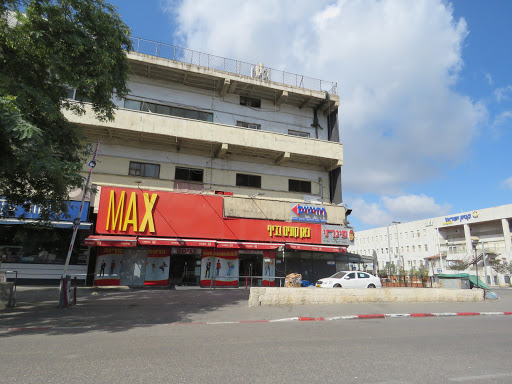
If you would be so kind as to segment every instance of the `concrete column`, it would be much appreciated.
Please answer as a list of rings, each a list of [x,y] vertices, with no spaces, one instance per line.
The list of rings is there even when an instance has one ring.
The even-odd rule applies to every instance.
[[[468,224],[464,224],[464,230],[466,246],[466,252],[471,254],[473,253],[473,249],[471,239],[471,234],[470,229]]]
[[[504,233],[505,248],[508,253],[512,252],[512,242],[510,229],[509,224],[507,219],[502,219],[503,235]]]

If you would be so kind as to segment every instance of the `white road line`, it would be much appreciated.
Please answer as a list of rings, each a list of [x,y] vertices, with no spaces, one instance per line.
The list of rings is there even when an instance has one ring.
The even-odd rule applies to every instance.
[[[476,381],[486,380],[493,379],[508,377],[512,377],[512,373],[503,373],[499,374],[493,374],[474,376],[459,377],[453,378],[449,378],[448,380],[457,382]]]

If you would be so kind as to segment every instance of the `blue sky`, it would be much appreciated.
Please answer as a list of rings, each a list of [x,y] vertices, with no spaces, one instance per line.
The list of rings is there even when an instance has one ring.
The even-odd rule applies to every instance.
[[[349,221],[358,230],[382,226],[394,221],[408,221],[463,212],[512,203],[512,164],[510,150],[512,143],[512,29],[512,2],[500,0],[479,1],[475,0],[350,0],[342,1],[262,0],[258,2],[227,0],[138,1],[112,0],[134,36],[178,45],[202,52],[255,63],[262,61],[270,67],[337,82],[341,100],[340,113],[341,135],[344,146],[343,186],[344,202],[354,209]]]

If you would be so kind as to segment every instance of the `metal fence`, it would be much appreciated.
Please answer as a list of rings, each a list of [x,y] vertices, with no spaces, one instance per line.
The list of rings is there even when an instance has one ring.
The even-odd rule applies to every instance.
[[[134,51],[140,53],[181,62],[183,63],[196,65],[237,75],[260,79],[266,81],[317,91],[326,91],[332,94],[337,94],[337,83],[308,77],[292,73],[265,67],[261,64],[253,64],[237,60],[229,59],[195,51],[177,46],[134,37],[132,37]]]

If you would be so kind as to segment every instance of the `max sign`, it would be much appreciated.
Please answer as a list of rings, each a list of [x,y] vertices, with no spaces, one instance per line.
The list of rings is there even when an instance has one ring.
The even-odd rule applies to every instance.
[[[106,230],[123,232],[127,231],[130,225],[133,232],[145,232],[147,228],[150,233],[154,233],[155,231],[153,212],[158,195],[156,194],[143,193],[143,202],[138,201],[136,192],[131,192],[129,199],[126,192],[122,191],[116,195],[115,191],[111,189],[110,193],[107,217],[106,222]],[[139,222],[138,210],[143,204],[145,211]]]

